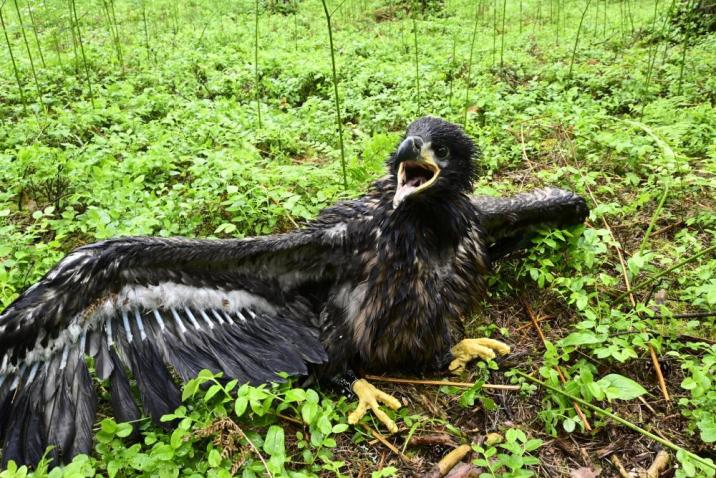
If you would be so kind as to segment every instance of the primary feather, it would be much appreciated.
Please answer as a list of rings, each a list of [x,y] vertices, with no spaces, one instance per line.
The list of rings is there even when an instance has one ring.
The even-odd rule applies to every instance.
[[[303,228],[286,234],[240,240],[199,240],[144,237],[112,239],[76,249],[0,314],[0,433],[4,463],[11,460],[34,465],[49,445],[55,445],[51,456],[59,463],[91,450],[96,397],[84,358],[94,357],[98,379],[109,381],[110,403],[118,420],[136,420],[140,415],[127,378],[134,376],[144,412],[156,421],[179,406],[180,396],[173,374],[186,381],[205,368],[253,384],[279,379],[276,372],[330,378],[354,367],[371,371],[394,369],[424,371],[445,366],[462,318],[474,308],[492,261],[526,245],[525,239],[540,225],[562,226],[582,222],[588,209],[581,198],[564,190],[546,189],[506,199],[470,197],[476,152],[473,143],[457,126],[429,116],[415,121],[389,162],[389,175],[375,182],[364,197],[332,206]]]

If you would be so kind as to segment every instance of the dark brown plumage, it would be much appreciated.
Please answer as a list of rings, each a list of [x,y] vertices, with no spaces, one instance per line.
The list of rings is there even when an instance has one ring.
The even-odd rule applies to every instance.
[[[136,378],[144,412],[156,420],[179,404],[180,394],[170,375],[173,369],[184,381],[206,368],[254,384],[275,379],[278,371],[330,380],[352,369],[422,371],[445,367],[460,319],[474,308],[493,260],[523,246],[532,229],[546,225],[563,226],[582,222],[588,212],[584,200],[569,192],[550,188],[505,199],[470,197],[477,153],[472,142],[457,126],[429,116],[415,121],[389,162],[389,175],[375,182],[364,197],[330,206],[304,228],[285,234],[241,240],[199,240],[140,237],[115,239],[86,246],[74,251],[0,315],[0,431],[4,462],[36,463],[48,445],[57,445],[51,454],[59,463],[91,448],[96,399],[84,357],[94,357],[98,377],[109,382],[115,416],[126,421],[141,415],[130,390],[126,369]]]

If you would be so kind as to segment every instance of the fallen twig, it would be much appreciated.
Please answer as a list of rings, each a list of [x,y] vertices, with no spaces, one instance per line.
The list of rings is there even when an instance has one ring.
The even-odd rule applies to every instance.
[[[703,466],[716,471],[716,466],[698,455],[685,449],[665,438],[659,436],[642,428],[615,414],[603,409],[569,393],[556,387],[550,385],[518,369],[513,369],[516,374],[532,382],[552,391],[563,395],[568,398],[579,403],[601,415],[605,416],[625,426],[630,429],[647,437],[676,452],[680,452],[686,455]]]
[[[476,383],[433,380],[405,379],[400,378],[388,377],[373,375],[365,375],[366,380],[390,383],[423,385],[444,386],[451,386],[463,388],[472,388]],[[490,384],[482,384],[482,388],[496,390],[520,391],[520,386],[514,385]]]
[[[377,431],[365,424],[362,424],[362,427],[370,434],[384,445],[405,462],[411,463],[411,459],[405,455],[396,447],[391,443],[381,434]]]
[[[546,347],[546,339],[539,325],[538,320],[528,302],[522,296],[520,299],[525,309],[540,337],[542,342]],[[588,431],[593,431],[586,417],[577,403],[573,402],[574,408],[584,427]],[[555,365],[555,369],[559,376],[562,383],[566,383],[566,378],[559,365]]]

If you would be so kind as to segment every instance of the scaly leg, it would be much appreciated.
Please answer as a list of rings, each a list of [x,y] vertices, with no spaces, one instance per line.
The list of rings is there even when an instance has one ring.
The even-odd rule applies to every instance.
[[[359,379],[354,382],[352,386],[353,391],[359,399],[358,407],[348,417],[348,423],[352,425],[356,424],[365,414],[369,407],[375,415],[387,428],[392,433],[397,432],[398,428],[394,421],[390,419],[386,413],[381,410],[378,404],[379,401],[392,409],[397,410],[402,405],[396,398],[378,389],[364,379]]]
[[[478,338],[474,339],[463,339],[450,350],[454,357],[448,368],[452,373],[457,374],[462,373],[465,369],[465,367],[471,360],[479,358],[486,360],[495,358],[495,352],[502,354],[506,354],[510,352],[510,347],[502,342],[493,339],[485,338]]]

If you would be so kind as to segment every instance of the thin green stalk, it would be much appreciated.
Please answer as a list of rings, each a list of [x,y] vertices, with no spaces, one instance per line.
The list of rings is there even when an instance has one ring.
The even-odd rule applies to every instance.
[[[639,249],[640,254],[645,248],[647,244],[652,231],[661,212],[664,204],[669,192],[669,186],[666,182],[663,194],[656,209],[653,214],[649,225],[641,242]]]
[[[500,68],[503,68],[504,64],[504,52],[505,32],[505,28],[506,10],[507,0],[503,0],[502,18],[501,35],[501,39],[500,62]]]
[[[615,305],[619,303],[630,294],[645,287],[646,286],[651,284],[667,274],[688,264],[700,257],[716,250],[716,245],[714,245],[680,262],[669,268],[644,281],[643,281],[624,292],[613,301]]]
[[[646,95],[648,95],[648,91],[650,84],[651,76],[657,51],[658,51],[658,42],[654,41],[653,42],[649,49],[647,59],[647,69],[646,78],[644,86],[644,95],[642,102],[641,114],[643,114],[643,110],[645,105]],[[654,11],[652,23],[652,35],[656,34],[656,27],[658,15],[658,6],[659,0],[655,0],[654,5]]]
[[[587,13],[591,0],[587,0],[586,4],[581,16],[576,35],[569,68],[568,77],[570,78],[572,77],[573,67],[579,40],[581,31],[582,30],[583,22]]]
[[[58,39],[58,34],[59,26],[56,26],[53,30],[52,39],[54,48],[56,52],[58,64],[60,65],[60,69],[64,70],[62,58],[61,51]],[[43,0],[43,4],[44,8],[49,14],[50,10],[47,4],[47,0]]]
[[[338,131],[341,156],[341,163],[342,169],[344,190],[347,190],[347,179],[345,155],[341,112],[338,88],[338,83],[335,59],[335,53],[333,41],[331,21],[331,17],[326,4],[326,0],[321,0],[324,11],[328,29],[333,81],[336,113]]]
[[[523,4],[522,0],[520,0],[519,5],[519,31],[520,35],[522,34],[523,20]]]
[[[561,1],[557,0],[556,11],[556,30],[555,28],[556,34],[556,45],[559,46],[560,40],[560,21],[561,5]]]
[[[146,9],[146,4],[145,0],[141,0],[142,12],[142,17],[144,33],[145,43],[146,48],[147,52],[147,60],[151,62],[151,49],[149,37],[148,28]]]
[[[30,3],[28,1],[27,6],[28,12],[31,22],[32,29],[36,44],[43,68],[46,68],[46,65],[39,38],[37,31],[36,23],[34,17]]]
[[[492,65],[494,68],[496,61],[496,50],[497,28],[497,0],[493,0],[493,35],[492,58]]]
[[[72,41],[73,51],[74,66],[75,74],[79,74],[80,64],[79,56],[78,51],[78,45],[74,23],[74,18],[72,14],[72,7],[70,1],[72,0],[68,0],[69,18],[71,37]]]
[[[682,91],[684,70],[688,48],[689,43],[691,36],[691,18],[688,18],[686,31],[684,37],[683,48],[681,60],[679,77],[678,82],[678,90],[677,94],[681,95]],[[689,17],[691,16],[689,13]]]
[[[76,10],[75,0],[70,0],[71,9],[71,13],[73,17],[73,22],[76,29],[77,39],[79,44],[87,82],[91,102],[93,109],[95,106],[95,104],[90,77],[89,68],[86,57],[84,49],[82,40],[80,27]]]
[[[604,0],[604,32],[602,33],[602,37],[605,38],[607,37],[607,25],[609,21],[607,17],[607,1],[609,0]]]
[[[454,69],[456,62],[456,51],[457,33],[454,33],[452,40],[452,52],[450,64],[449,88],[448,105],[451,109],[452,106],[453,92]]]
[[[35,84],[37,90],[38,100],[44,110],[44,103],[42,98],[43,94],[40,86],[28,40],[27,39],[21,13],[18,5],[17,0],[13,0],[13,1],[20,25],[22,35],[28,56],[30,62],[31,70]]]
[[[677,445],[670,441],[648,431],[611,412],[590,403],[559,388],[550,385],[517,369],[513,369],[515,374],[528,380],[549,390],[562,395],[577,403],[586,407],[601,415],[609,418],[644,436],[645,436],[676,452],[681,452],[698,462],[702,465],[712,469],[716,470],[716,465],[710,463],[703,458]]]
[[[468,63],[467,80],[465,92],[464,119],[463,117],[463,128],[466,128],[467,124],[467,119],[469,103],[469,93],[470,89],[471,75],[473,56],[474,48],[477,32],[479,15],[480,11],[478,7],[475,13],[474,25],[470,49],[470,53]]]
[[[259,38],[259,0],[256,0],[255,5],[255,39],[254,59],[255,81],[255,98],[257,111],[258,125],[258,129],[262,129],[260,98],[260,90],[259,73],[258,60]]]
[[[110,10],[110,14],[112,21],[113,26],[119,63],[121,68],[124,69],[123,54],[121,46],[120,34],[119,32],[118,23],[114,6],[114,0],[108,0]]]
[[[106,20],[107,24],[107,29],[113,44],[115,53],[117,60],[118,65],[122,68],[121,51],[119,45],[119,41],[117,36],[113,27],[113,23],[109,8],[109,4],[108,0],[103,0],[102,5]]]
[[[17,66],[10,41],[8,36],[3,14],[2,13],[2,6],[0,6],[0,23],[2,27],[12,64],[14,73],[23,107],[23,112],[26,113],[27,109],[26,100],[22,83],[20,80],[19,74]]]
[[[418,37],[417,28],[417,22],[416,18],[417,14],[417,10],[415,7],[412,17],[414,37],[414,42],[415,72],[416,93],[417,101],[417,107],[416,116],[420,116],[421,108],[420,98],[419,63]],[[413,6],[417,6],[415,2]]]

